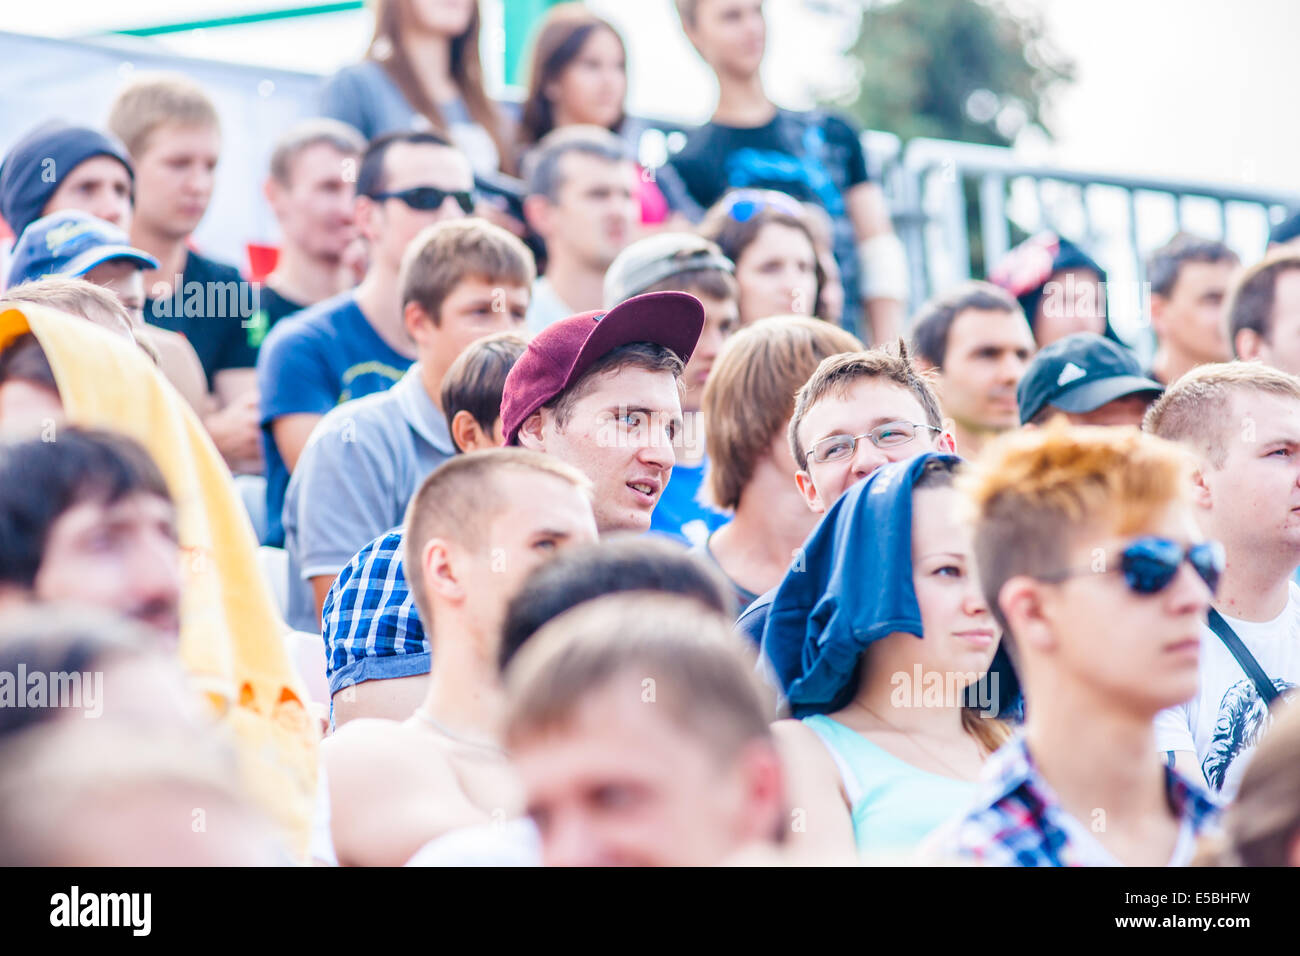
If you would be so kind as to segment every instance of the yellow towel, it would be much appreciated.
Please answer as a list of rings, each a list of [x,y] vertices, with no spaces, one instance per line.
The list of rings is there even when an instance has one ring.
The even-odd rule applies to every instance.
[[[67,421],[77,425],[112,429],[140,441],[158,465],[176,502],[183,563],[180,656],[186,669],[226,715],[235,736],[248,791],[280,824],[291,852],[305,860],[315,786],[317,730],[304,704],[308,697],[292,667],[283,640],[289,629],[279,615],[268,585],[258,574],[256,538],[226,465],[195,414],[141,350],[128,341],[94,325],[39,305],[0,306],[0,352],[16,337],[30,330],[42,345],[58,385]]]

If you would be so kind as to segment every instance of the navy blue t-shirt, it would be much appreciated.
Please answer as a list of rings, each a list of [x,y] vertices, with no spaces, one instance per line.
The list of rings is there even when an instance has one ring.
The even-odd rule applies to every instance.
[[[270,432],[273,419],[297,413],[324,415],[341,402],[386,390],[399,380],[413,361],[392,349],[370,325],[350,290],[278,322],[265,337],[257,362],[257,376],[260,393],[262,437],[267,471],[267,537],[264,544],[283,546],[282,509],[290,475]]]
[[[833,249],[845,290],[845,327],[851,327],[859,313],[859,270],[854,229],[844,201],[846,192],[869,179],[865,156],[857,133],[847,121],[821,110],[798,112],[779,109],[771,121],[759,127],[739,128],[710,122],[689,133],[685,147],[668,161],[682,179],[693,200],[707,209],[732,188],[763,188],[785,192],[800,201],[818,204],[829,214],[833,224]]]

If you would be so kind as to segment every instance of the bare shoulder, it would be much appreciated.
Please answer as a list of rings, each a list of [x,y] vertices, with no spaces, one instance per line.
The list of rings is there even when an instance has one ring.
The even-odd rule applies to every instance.
[[[833,760],[823,741],[813,729],[799,719],[785,719],[773,723],[770,728],[779,751],[793,773],[803,776],[815,775],[821,777],[838,778],[838,772]]]
[[[322,743],[321,755],[328,783],[331,811],[331,831],[339,861],[345,865],[401,865],[425,842],[456,827],[480,822],[482,816],[465,800],[455,772],[444,750],[428,735],[398,721],[375,718],[360,718],[351,721]]]
[[[387,771],[404,776],[409,772],[447,769],[448,761],[443,751],[418,730],[398,721],[379,718],[359,718],[348,722],[322,741],[321,757],[332,780],[343,775],[353,778]]]

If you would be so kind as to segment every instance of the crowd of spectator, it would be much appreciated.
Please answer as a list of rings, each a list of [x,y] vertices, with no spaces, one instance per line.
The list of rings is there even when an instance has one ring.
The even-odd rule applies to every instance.
[[[1145,309],[1156,350],[1147,365],[1108,321],[1107,270],[1078,242],[1050,232],[1029,236],[978,280],[909,304],[906,257],[854,126],[830,110],[783,110],[763,88],[766,25],[761,0],[676,0],[683,32],[717,79],[717,109],[660,168],[642,167],[636,146],[646,125],[626,113],[626,38],[579,3],[552,6],[532,37],[523,104],[497,104],[485,92],[476,1],[379,0],[367,55],[324,81],[318,111],[282,133],[259,191],[281,227],[275,264],[263,277],[205,255],[192,238],[211,205],[215,168],[239,138],[201,87],[181,73],[134,76],[98,128],[46,118],[12,146],[0,167],[0,215],[12,234],[0,291],[0,861],[7,864],[638,865],[945,863],[996,865],[1300,865],[1300,720],[1287,700],[1300,680],[1300,261],[1288,220],[1260,262],[1245,262],[1221,240],[1180,233],[1149,255]]]

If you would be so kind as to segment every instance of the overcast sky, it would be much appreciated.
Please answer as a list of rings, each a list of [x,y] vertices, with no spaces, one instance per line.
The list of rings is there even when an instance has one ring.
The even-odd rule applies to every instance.
[[[1300,191],[1295,159],[1300,153],[1300,130],[1289,92],[1295,89],[1293,60],[1300,31],[1300,2],[1281,0],[1021,0],[1046,12],[1054,42],[1078,64],[1078,83],[1060,98],[1055,114],[1058,141],[1032,157],[1079,168],[1203,179]],[[710,77],[680,33],[671,0],[591,0],[588,5],[615,22],[629,43],[631,72],[630,105],[634,111],[696,121],[708,117],[714,94]],[[180,53],[324,73],[359,56],[368,38],[368,13],[323,16],[311,22],[310,42],[303,42],[304,20],[172,35],[159,42]],[[814,89],[843,83],[846,75],[836,56],[852,34],[852,25],[817,11],[824,6],[807,0],[768,0],[769,34],[768,84],[785,105],[804,106]],[[103,30],[304,4],[305,0],[146,0],[46,0],[31,5],[4,0],[0,29],[60,36],[84,35]]]

